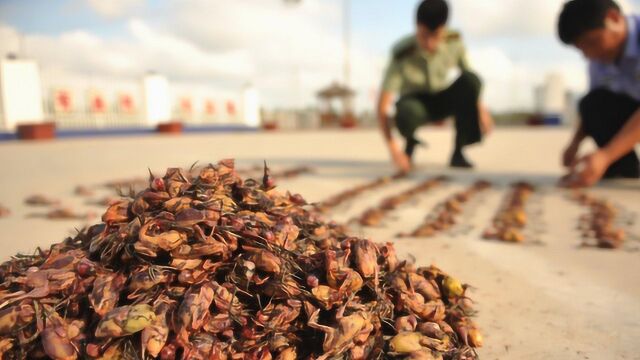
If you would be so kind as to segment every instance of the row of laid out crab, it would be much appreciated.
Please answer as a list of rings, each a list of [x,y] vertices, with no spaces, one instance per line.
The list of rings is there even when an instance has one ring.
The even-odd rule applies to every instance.
[[[466,189],[456,193],[434,207],[432,211],[418,227],[409,233],[400,233],[397,237],[404,237],[425,238],[432,237],[441,232],[446,231],[457,224],[457,218],[463,211],[464,205],[470,201],[473,197],[491,187],[490,183],[483,180],[478,180]]]
[[[522,182],[512,184],[511,190],[506,194],[502,205],[493,219],[491,227],[483,233],[483,238],[518,243],[524,242],[525,238],[521,230],[527,224],[526,202],[534,189],[533,185]],[[397,237],[431,237],[440,232],[448,230],[457,223],[456,217],[462,213],[464,204],[477,194],[491,187],[490,182],[479,180],[466,189],[451,196],[441,203],[437,204],[422,223],[409,233],[399,233]],[[376,206],[366,210],[356,219],[361,226],[379,226],[388,215],[399,207],[413,200],[416,196],[429,191],[441,185],[447,181],[447,177],[438,177],[426,180],[411,188],[398,194],[386,197]],[[355,189],[368,189],[368,186],[378,187],[389,183],[391,180],[383,181],[379,179],[370,184],[360,186]],[[344,194],[353,194],[348,189]]]
[[[586,246],[593,245],[601,248],[612,249],[622,248],[627,236],[625,230],[620,226],[616,224],[619,214],[619,209],[614,206],[611,202],[598,198],[585,192],[577,191],[572,194],[571,198],[579,204],[588,209],[588,212],[580,217],[578,228],[582,233]],[[596,243],[589,244],[590,239]]]
[[[383,358],[432,359],[477,359],[474,348],[482,346],[482,336],[473,320],[473,302],[467,297],[467,286],[436,267],[419,267],[398,259],[392,243],[378,243],[348,235],[345,228],[324,219],[322,214],[297,194],[276,192],[270,171],[265,167],[262,181],[244,180],[237,175],[232,160],[205,167],[196,175],[180,169],[169,169],[163,177],[151,176],[148,188],[107,207],[101,222],[83,230],[80,234],[30,256],[16,256],[0,266],[0,359],[9,359],[189,359],[366,359]]]
[[[407,178],[406,174],[398,173],[391,176],[386,176],[380,177],[368,182],[353,187],[336,194],[321,202],[317,206],[321,211],[326,212],[339,206],[362,195],[363,193],[375,190],[399,180]]]
[[[501,206],[493,218],[491,226],[482,234],[485,239],[496,240],[512,243],[521,243],[525,242],[526,238],[522,230],[527,225],[528,217],[526,210],[527,203],[536,188],[532,185],[524,182],[513,183],[510,191],[506,193]]]
[[[446,177],[440,176],[425,180],[410,188],[398,194],[387,197],[380,201],[380,203],[376,206],[366,210],[356,219],[359,224],[363,226],[379,226],[387,215],[401,206],[413,200],[417,196],[440,186],[447,181]]]
[[[581,216],[578,227],[586,241],[584,245],[610,249],[621,248],[628,235],[624,228],[618,224],[619,210],[614,204],[607,200],[598,198],[583,191],[572,192],[570,198],[589,209],[589,213]],[[511,185],[509,191],[505,194],[501,205],[491,221],[491,225],[483,232],[483,238],[511,243],[523,243],[530,240],[524,231],[529,222],[528,207],[529,198],[536,192],[535,186],[526,182],[518,182]],[[423,222],[411,232],[398,234],[399,237],[430,237],[449,229],[457,223],[456,217],[462,212],[463,206],[469,199],[492,185],[484,181],[479,181],[466,189],[453,195],[435,206]],[[391,212],[420,194],[428,191],[442,184],[447,179],[442,177],[427,180],[408,190],[385,198],[376,206],[367,210],[357,218],[359,224],[365,226],[379,226]],[[401,175],[390,177],[383,177],[344,191],[319,204],[319,208],[326,212],[365,193],[381,188],[405,177]]]

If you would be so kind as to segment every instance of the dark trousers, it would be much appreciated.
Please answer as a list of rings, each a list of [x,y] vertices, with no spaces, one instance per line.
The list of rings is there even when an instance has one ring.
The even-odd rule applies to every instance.
[[[604,89],[594,89],[587,94],[581,101],[579,105],[579,110],[584,131],[589,136],[594,139],[597,145],[601,148],[607,145],[617,134],[631,117],[640,107],[640,102],[626,95],[617,93]],[[631,151],[619,160],[611,165],[607,171],[607,175],[612,176],[618,176],[637,177],[639,172],[639,161],[635,151]]]
[[[481,87],[481,80],[474,73],[466,71],[448,88],[438,93],[415,93],[402,96],[396,104],[396,125],[402,136],[406,138],[408,142],[415,141],[414,133],[421,126],[431,122],[436,122],[451,116],[455,117],[455,126],[456,130],[455,145],[457,149],[480,141],[482,137],[479,122],[478,103]]]

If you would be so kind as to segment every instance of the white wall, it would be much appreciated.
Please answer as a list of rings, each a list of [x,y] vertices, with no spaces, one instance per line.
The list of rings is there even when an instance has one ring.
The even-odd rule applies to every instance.
[[[246,86],[243,91],[242,96],[241,112],[242,120],[243,124],[250,127],[259,127],[261,124],[260,103],[259,94],[256,88],[250,86]]]
[[[2,113],[2,123],[0,126],[5,130],[15,131],[16,126],[25,123],[44,122],[43,99],[39,70],[36,62],[27,60],[0,60],[0,110]]]
[[[144,108],[146,116],[146,125],[155,126],[160,123],[167,122],[171,120],[172,113],[168,79],[160,75],[146,75],[143,80],[143,86]]]

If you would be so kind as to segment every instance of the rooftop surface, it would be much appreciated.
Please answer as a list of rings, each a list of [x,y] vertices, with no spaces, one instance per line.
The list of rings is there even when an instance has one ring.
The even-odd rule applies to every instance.
[[[482,359],[638,359],[637,344],[640,332],[640,241],[632,235],[622,250],[604,250],[580,247],[581,239],[577,224],[585,209],[568,200],[569,193],[553,186],[561,174],[560,153],[571,134],[565,129],[499,129],[484,144],[469,149],[468,155],[477,165],[476,171],[452,171],[446,168],[452,136],[451,130],[428,128],[420,136],[430,145],[416,153],[417,169],[411,177],[362,195],[332,211],[328,217],[345,223],[386,196],[395,194],[424,179],[439,175],[449,175],[452,179],[447,184],[422,195],[391,214],[380,227],[368,228],[352,225],[354,235],[369,237],[376,241],[394,241],[400,257],[414,259],[418,265],[435,264],[473,287],[470,293],[480,311],[477,320],[485,336],[485,346],[479,352]],[[46,247],[74,233],[86,221],[53,221],[31,216],[42,214],[47,209],[28,207],[23,202],[27,196],[38,193],[56,198],[77,211],[91,211],[99,216],[88,222],[97,222],[104,208],[87,204],[87,199],[74,195],[76,185],[95,187],[94,200],[114,193],[100,185],[108,181],[148,176],[147,167],[160,174],[168,167],[187,167],[196,161],[206,163],[225,158],[236,158],[238,168],[247,168],[267,160],[274,170],[303,165],[311,166],[315,172],[279,182],[280,189],[301,193],[310,202],[320,201],[345,189],[393,172],[379,134],[368,129],[348,132],[337,131],[225,134],[193,134],[178,136],[70,139],[39,143],[10,142],[0,143],[0,203],[13,211],[9,217],[0,219],[1,258],[6,259],[18,252],[32,252],[36,246]],[[528,209],[531,220],[525,232],[532,242],[520,246],[481,240],[481,235],[495,213],[510,183],[524,179],[539,187]],[[478,179],[490,180],[495,186],[471,201],[453,230],[430,239],[395,239],[397,232],[410,231],[441,201]],[[592,189],[591,193],[607,198],[623,209],[624,225],[631,234],[640,234],[640,226],[633,221],[640,209],[640,182],[614,182]]]

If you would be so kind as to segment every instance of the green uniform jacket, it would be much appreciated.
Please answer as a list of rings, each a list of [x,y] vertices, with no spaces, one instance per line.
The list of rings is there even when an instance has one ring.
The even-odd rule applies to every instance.
[[[392,58],[386,72],[382,86],[383,91],[396,93],[401,96],[412,93],[421,92],[436,93],[448,88],[462,70],[469,70],[465,48],[459,33],[452,31],[448,31],[443,42],[439,46],[435,53],[430,54],[420,48],[415,35],[407,36],[396,43],[392,51]]]

